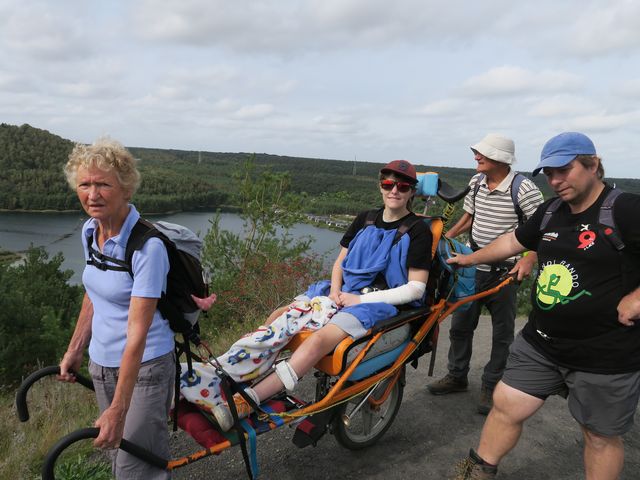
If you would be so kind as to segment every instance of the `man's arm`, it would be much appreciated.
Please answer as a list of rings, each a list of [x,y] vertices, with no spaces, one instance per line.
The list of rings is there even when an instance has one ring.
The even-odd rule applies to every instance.
[[[479,264],[491,264],[508,258],[524,251],[525,247],[517,240],[514,232],[509,232],[502,235],[483,248],[469,255],[457,255],[447,260],[447,263],[463,266],[467,266]]]
[[[470,231],[472,225],[473,217],[470,213],[464,212],[458,222],[450,229],[444,234],[448,238],[454,238],[463,233]]]

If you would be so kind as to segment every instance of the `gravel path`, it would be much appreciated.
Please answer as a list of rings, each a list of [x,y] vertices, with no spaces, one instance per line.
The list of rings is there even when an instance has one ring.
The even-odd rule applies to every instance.
[[[488,318],[483,318],[476,335],[469,392],[436,397],[429,394],[424,386],[432,380],[427,376],[428,356],[423,357],[417,370],[409,367],[402,405],[393,425],[376,445],[362,451],[354,452],[343,449],[329,433],[321,439],[317,447],[297,448],[290,442],[294,431],[287,426],[258,437],[258,455],[261,479],[295,480],[354,479],[445,479],[455,463],[467,453],[469,448],[476,446],[485,417],[475,413],[475,405],[479,395],[481,370],[488,357],[491,330]],[[553,396],[528,423],[519,444],[505,459],[500,467],[499,479],[537,480],[576,480],[584,478],[582,463],[582,436],[579,428],[568,412],[565,400]],[[175,471],[174,479],[223,480],[237,480],[247,477],[239,447]],[[626,435],[626,462],[621,480],[636,480],[640,478],[640,427],[636,426]],[[438,378],[446,372],[446,354],[449,345],[448,334],[449,319],[442,324],[439,348],[434,377]],[[184,434],[179,432],[172,440],[175,454],[190,453],[199,447]],[[518,330],[525,320],[518,319]]]

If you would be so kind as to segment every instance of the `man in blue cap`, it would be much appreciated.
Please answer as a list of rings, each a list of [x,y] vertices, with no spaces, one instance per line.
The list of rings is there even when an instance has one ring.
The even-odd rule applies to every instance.
[[[512,344],[504,375],[495,390],[494,405],[484,425],[477,451],[471,450],[468,458],[459,464],[456,479],[487,479],[496,476],[498,462],[517,444],[525,421],[539,409],[550,395],[561,395],[568,399],[569,410],[582,429],[584,441],[584,461],[587,480],[612,480],[618,478],[623,469],[624,451],[622,437],[632,426],[640,394],[640,224],[634,219],[640,210],[640,196],[621,192],[605,183],[602,163],[591,140],[582,133],[568,132],[554,137],[544,145],[540,162],[532,174],[543,172],[557,197],[543,203],[526,223],[473,254],[455,257],[451,262],[463,266],[496,261],[527,249],[537,251],[539,271],[532,293],[532,308],[528,322]]]

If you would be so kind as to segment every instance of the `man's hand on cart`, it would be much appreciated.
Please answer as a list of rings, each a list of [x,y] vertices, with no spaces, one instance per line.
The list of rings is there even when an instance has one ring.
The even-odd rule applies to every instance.
[[[513,269],[508,273],[517,277],[517,281],[519,282],[530,275],[537,260],[537,254],[534,252],[527,252],[515,265]]]
[[[451,252],[452,256],[445,261],[449,264],[456,265],[460,267],[464,267],[471,266],[475,264],[471,258],[474,254],[467,255],[461,254],[457,252]]]
[[[447,263],[465,267],[483,263],[490,264],[505,260],[526,250],[524,246],[520,244],[515,236],[514,232],[509,232],[502,235],[493,241],[488,245],[468,255],[459,254],[452,252],[454,256],[446,260]],[[530,261],[535,261],[538,257],[533,257]],[[523,259],[526,259],[530,254]]]

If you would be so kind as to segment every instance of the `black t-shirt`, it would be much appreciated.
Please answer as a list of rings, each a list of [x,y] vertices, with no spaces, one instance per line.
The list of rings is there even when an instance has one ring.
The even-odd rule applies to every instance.
[[[553,198],[542,204],[529,221],[515,231],[516,239],[527,248],[536,251],[538,255],[539,271],[531,293],[532,309],[523,333],[526,339],[559,365],[574,369],[599,373],[619,373],[640,369],[640,326],[626,327],[618,322],[617,306],[622,297],[640,285],[640,222],[634,221],[634,217],[640,209],[640,196],[624,193],[616,199],[613,211],[617,231],[626,246],[619,253],[607,237],[606,228],[598,223],[600,208],[605,197],[611,188],[607,186],[599,197],[584,213],[572,214],[567,204],[562,204],[552,216],[544,230],[540,230],[542,219]]]
[[[413,225],[411,229],[407,232],[410,238],[410,242],[407,257],[407,268],[414,268],[418,269],[429,270],[431,264],[432,236],[429,226],[424,222],[418,222]],[[358,214],[340,241],[341,246],[348,248],[351,241],[356,235],[365,225],[369,211],[365,211]],[[382,209],[379,209],[374,226],[386,230],[396,229],[401,226],[403,222],[419,217],[411,212],[403,218],[393,222],[383,222]]]

